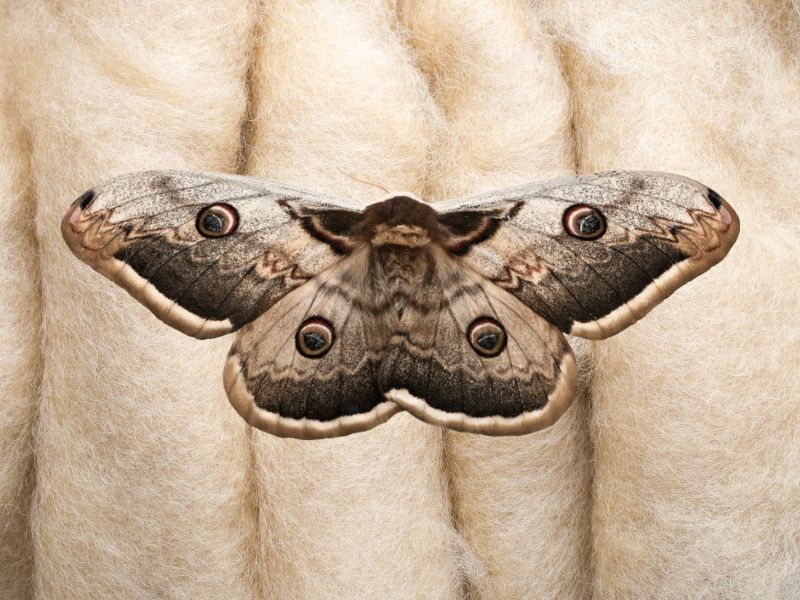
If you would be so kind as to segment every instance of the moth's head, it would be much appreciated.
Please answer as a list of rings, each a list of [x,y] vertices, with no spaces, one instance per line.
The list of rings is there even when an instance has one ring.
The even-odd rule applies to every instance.
[[[429,205],[421,201],[410,193],[390,194],[382,201],[368,206],[364,211],[363,224],[363,236],[375,246],[388,245],[395,245],[411,247],[425,246],[434,237],[438,236],[439,227],[435,210]]]

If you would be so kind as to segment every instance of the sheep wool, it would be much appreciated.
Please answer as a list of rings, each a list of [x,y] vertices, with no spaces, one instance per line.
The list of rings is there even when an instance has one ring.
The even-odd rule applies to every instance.
[[[12,0],[0,9],[0,224],[0,311],[0,598],[532,598],[792,598],[800,596],[800,330],[794,316],[800,297],[794,273],[800,250],[797,210],[800,193],[800,4],[796,1],[477,0],[468,7],[452,0],[272,0],[154,0],[145,4],[110,0]],[[277,438],[246,426],[227,401],[220,376],[231,338],[197,341],[168,328],[120,289],[75,260],[58,232],[62,212],[79,193],[115,175],[145,169],[189,169],[251,175],[368,204],[390,191],[410,191],[430,202],[572,173],[619,169],[671,171],[692,177],[719,191],[741,215],[741,237],[724,263],[679,290],[641,322],[605,342],[575,341],[580,389],[571,409],[546,431],[519,437],[493,438],[441,430],[401,413],[377,429],[342,438],[310,441]]]

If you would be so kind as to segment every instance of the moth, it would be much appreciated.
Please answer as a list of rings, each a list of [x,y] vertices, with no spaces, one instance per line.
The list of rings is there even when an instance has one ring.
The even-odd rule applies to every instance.
[[[739,229],[738,217],[729,204],[710,188],[679,175],[645,172],[611,172],[565,178],[431,204],[403,192],[366,206],[247,177],[195,172],[154,171],[121,176],[85,192],[69,207],[60,224],[65,241],[79,258],[129,292],[166,324],[200,340],[237,332],[224,368],[224,387],[233,406],[249,424],[276,435],[303,438],[333,437],[370,429],[403,410],[428,423],[462,431],[494,435],[525,434],[552,425],[570,405],[576,385],[576,362],[564,334],[600,341],[630,326],[682,285],[720,261],[735,242]]]

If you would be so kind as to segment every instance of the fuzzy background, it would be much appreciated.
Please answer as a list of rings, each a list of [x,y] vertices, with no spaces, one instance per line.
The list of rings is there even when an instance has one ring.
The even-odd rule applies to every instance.
[[[264,0],[104,0],[10,0],[0,6],[0,409],[0,598],[82,598],[800,598],[800,326],[797,321],[800,218],[800,7],[796,0],[529,0]],[[198,342],[166,327],[120,289],[75,260],[60,237],[59,220],[67,205],[83,190],[123,171],[168,168],[239,172],[371,203],[384,194],[366,182],[420,194],[431,201],[568,173],[612,169],[652,169],[683,173],[715,188],[731,202],[741,217],[741,238],[723,263],[676,293],[642,322],[609,341],[579,345],[582,395],[554,428],[528,436],[501,439],[446,432],[401,415],[369,433],[314,442],[279,439],[248,428],[228,404],[222,386],[222,365],[231,339]]]

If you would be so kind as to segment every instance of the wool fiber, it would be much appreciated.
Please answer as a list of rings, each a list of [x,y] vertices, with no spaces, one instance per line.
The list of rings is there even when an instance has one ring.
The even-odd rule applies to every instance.
[[[800,327],[796,324],[800,147],[800,9],[796,1],[476,0],[468,8],[452,0],[195,0],[181,1],[13,0],[0,10],[0,275],[0,347],[0,598],[415,598],[460,599],[589,598],[792,598],[800,596]],[[640,323],[604,342],[575,341],[581,388],[574,404],[551,429],[515,439],[446,432],[401,413],[374,430],[339,439],[311,441],[280,439],[248,427],[229,405],[222,386],[222,367],[232,336],[200,343],[166,327],[123,291],[74,259],[59,234],[60,215],[77,195],[113,175],[145,169],[192,169],[246,174],[370,204],[391,191],[410,191],[431,202],[569,173],[619,169],[666,170],[699,179],[729,200],[741,217],[741,238],[723,264],[682,288]]]

